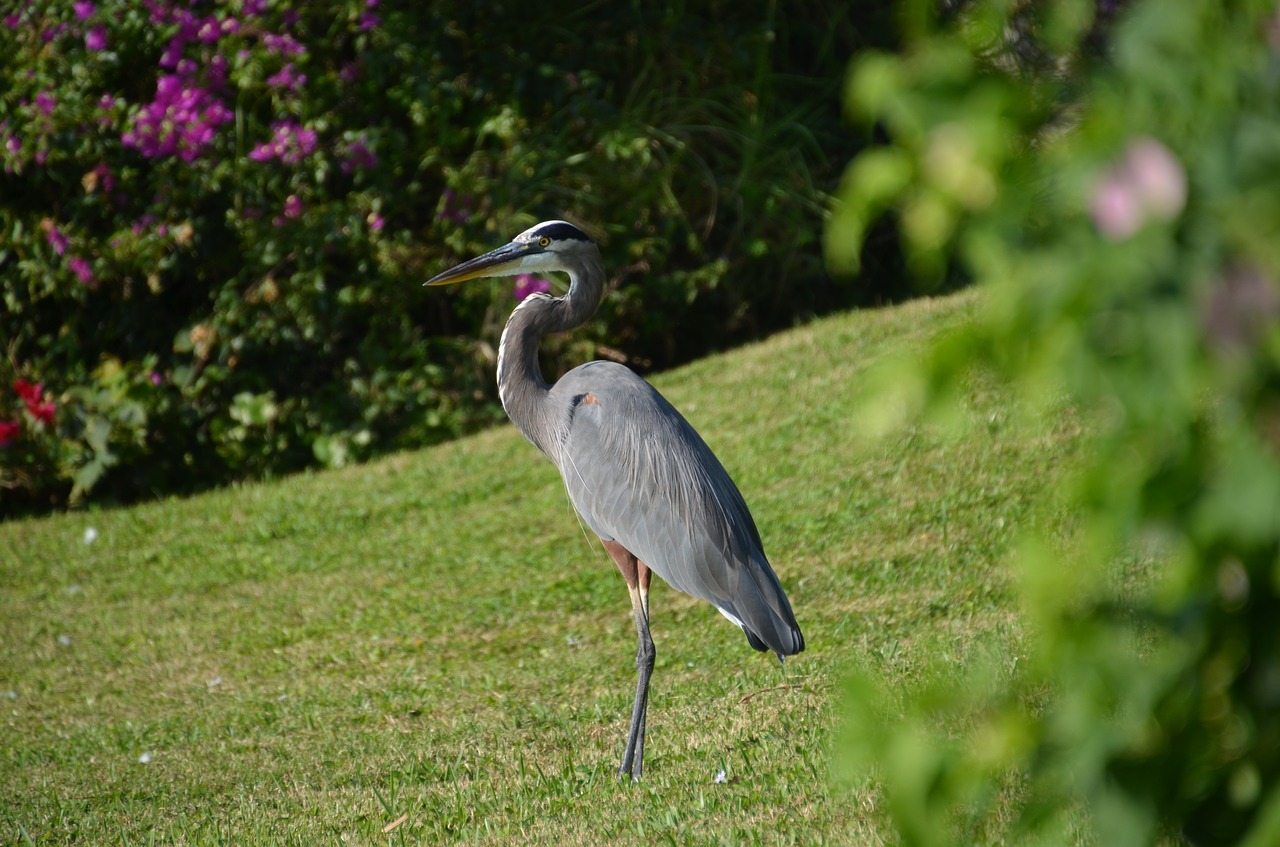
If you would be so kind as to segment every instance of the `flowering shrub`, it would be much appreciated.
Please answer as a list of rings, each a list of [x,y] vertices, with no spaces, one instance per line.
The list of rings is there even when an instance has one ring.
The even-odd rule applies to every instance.
[[[1044,507],[1070,509],[1076,526],[1071,538],[1050,537],[1031,520],[1013,554],[1027,627],[1016,667],[937,656],[919,677],[939,681],[901,698],[866,680],[852,684],[844,758],[853,772],[883,779],[887,804],[906,844],[1280,844],[1280,580],[1280,75],[1280,11],[1273,0],[1134,1],[1119,11],[1111,50],[1089,63],[1078,49],[1091,27],[1088,4],[1057,0],[1035,6],[1044,36],[1064,53],[1042,76],[1009,74],[1007,64],[988,62],[1016,6],[963,6],[954,27],[934,28],[922,1],[904,54],[867,56],[858,63],[849,91],[864,116],[884,123],[887,143],[855,159],[829,238],[844,251],[885,208],[901,215],[913,265],[925,272],[958,263],[987,289],[981,318],[887,377],[898,397],[876,397],[875,409],[947,405],[970,380],[975,365],[1006,378],[1028,409],[1059,414],[1065,396],[1088,426],[1077,473],[1055,480]],[[1074,61],[1086,65],[1071,79],[1060,72]],[[1117,12],[1117,4],[1098,2],[1098,17]]]
[[[57,441],[47,437],[54,424],[58,406],[44,386],[20,378],[12,382],[11,391],[0,390],[0,447],[9,459],[10,471],[0,478],[0,484],[7,487],[25,484],[29,478],[42,472],[57,457],[49,454],[51,446],[56,451]]]
[[[643,361],[670,362],[790,318],[781,309],[750,309],[794,289],[797,315],[852,295],[826,284],[814,251],[823,188],[833,185],[836,160],[814,152],[816,138],[841,138],[835,93],[841,56],[831,35],[853,38],[846,14],[836,13],[816,49],[809,28],[765,29],[770,3],[734,7],[741,19],[709,42],[699,21],[675,22],[664,35],[641,12],[541,7],[512,47],[509,21],[459,2],[407,7],[363,0],[324,3],[18,0],[0,20],[0,319],[0,386],[22,379],[54,386],[55,420],[41,432],[45,460],[13,452],[27,432],[0,447],[0,468],[9,504],[24,490],[40,505],[88,494],[122,498],[362,457],[374,450],[432,442],[499,416],[487,359],[510,289],[476,286],[445,296],[425,296],[418,284],[451,260],[488,249],[538,218],[570,216],[602,224],[609,267],[618,269],[603,313],[586,337],[608,335]],[[770,72],[774,61],[828,71],[798,99],[785,87],[800,76]],[[571,11],[582,22],[581,38],[558,25]],[[750,281],[735,287],[721,284],[732,268]],[[673,333],[681,324],[706,326],[705,333]],[[672,38],[700,46],[673,52]]]

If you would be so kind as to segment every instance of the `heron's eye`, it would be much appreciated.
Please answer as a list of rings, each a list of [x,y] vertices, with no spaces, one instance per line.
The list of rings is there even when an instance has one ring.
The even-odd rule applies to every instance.
[[[551,243],[551,239],[545,236],[539,239],[539,245],[544,248],[548,247]]]

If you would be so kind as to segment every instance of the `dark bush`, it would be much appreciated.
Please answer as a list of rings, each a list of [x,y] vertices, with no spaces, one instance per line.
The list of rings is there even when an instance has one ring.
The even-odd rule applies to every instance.
[[[839,119],[838,94],[844,61],[860,45],[884,40],[885,19],[855,21],[841,4],[708,3],[696,6],[435,3],[393,7],[370,0],[323,3],[32,2],[11,7],[0,26],[0,294],[0,426],[0,487],[5,513],[94,498],[122,500],[324,463],[334,465],[381,450],[432,443],[498,418],[489,359],[511,296],[509,285],[478,286],[449,295],[420,291],[420,282],[451,261],[491,247],[539,218],[570,217],[599,227],[613,280],[595,324],[548,347],[548,370],[602,351],[644,367],[664,367],[838,306],[893,296],[895,292],[832,283],[816,246],[837,169],[855,149]],[[55,414],[33,418],[12,388],[18,379],[43,385]]]

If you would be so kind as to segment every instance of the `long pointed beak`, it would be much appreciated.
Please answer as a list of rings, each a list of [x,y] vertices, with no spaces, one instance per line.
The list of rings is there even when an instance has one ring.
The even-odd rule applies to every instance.
[[[426,282],[423,286],[436,286],[456,283],[479,278],[508,275],[519,267],[523,257],[537,251],[535,245],[513,242],[490,252],[462,263],[439,274]]]

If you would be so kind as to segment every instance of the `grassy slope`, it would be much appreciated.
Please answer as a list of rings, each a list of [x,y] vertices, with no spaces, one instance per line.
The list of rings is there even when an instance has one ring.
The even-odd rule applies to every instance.
[[[645,781],[633,787],[614,780],[634,684],[634,640],[624,586],[598,543],[585,537],[550,466],[508,426],[453,444],[356,467],[115,511],[0,524],[0,798],[0,837],[46,843],[267,843],[612,842],[861,844],[889,840],[877,792],[831,788],[827,761],[842,669],[853,662],[882,668],[905,687],[926,655],[945,654],[960,662],[980,644],[1016,655],[1020,633],[1014,593],[1002,556],[1049,469],[1074,448],[1070,425],[1059,421],[1029,434],[1005,425],[1007,400],[976,381],[967,410],[985,424],[961,440],[915,428],[870,446],[850,422],[862,371],[885,353],[909,351],[972,313],[973,298],[966,296],[833,317],[655,380],[714,447],[745,492],[810,647],[781,670],[708,606],[656,586],[652,603],[658,660],[651,704]],[[405,813],[409,818],[388,836],[381,829]]]

